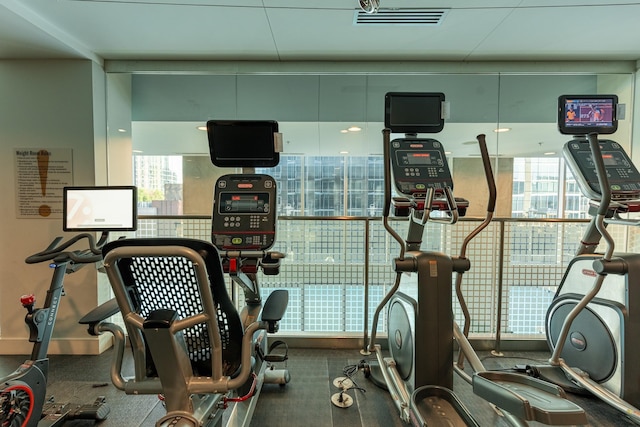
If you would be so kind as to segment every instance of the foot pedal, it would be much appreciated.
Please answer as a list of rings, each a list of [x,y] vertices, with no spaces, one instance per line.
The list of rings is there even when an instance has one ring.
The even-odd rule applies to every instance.
[[[503,410],[522,420],[531,421],[536,421],[549,425],[587,425],[586,415],[583,409],[565,398],[565,393],[560,387],[534,378],[512,373],[496,372],[480,372],[473,375],[473,390],[475,394],[492,403]]]
[[[263,356],[263,360],[272,363],[279,363],[284,362],[288,360],[288,345],[283,341],[277,340],[272,343],[269,347],[267,354]],[[276,353],[272,353],[275,349],[282,346],[284,349],[284,354]]]
[[[105,420],[110,412],[110,407],[107,405],[104,397],[100,395],[92,404],[76,405],[71,408],[67,416],[67,419],[73,419],[96,420]]]
[[[411,402],[412,415],[416,417],[417,425],[422,426],[456,426],[481,427],[455,394],[450,390],[446,388],[438,386],[421,386],[412,393]]]

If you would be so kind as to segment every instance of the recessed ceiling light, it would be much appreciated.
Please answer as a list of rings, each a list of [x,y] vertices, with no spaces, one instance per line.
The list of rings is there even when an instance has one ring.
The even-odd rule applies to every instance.
[[[138,154],[143,153],[143,151],[141,150],[134,150],[136,149],[132,150],[132,152]]]
[[[340,154],[349,154],[349,152],[347,151],[340,151]]]
[[[498,133],[507,132],[511,130],[511,128],[497,128],[493,130],[495,131],[493,132]]]
[[[206,131],[207,129],[207,127],[205,126],[198,126],[197,129],[202,131]]]
[[[544,155],[554,155],[557,153],[555,152],[551,151],[549,152],[545,152]]]
[[[346,133],[350,132],[346,129],[343,129],[339,131],[342,133]]]
[[[450,151],[445,151],[445,155],[450,155],[453,153]]]
[[[126,129],[122,128],[120,128],[119,127],[118,132],[125,133],[127,132]]]
[[[352,126],[347,129],[347,130],[351,132],[358,132],[362,130],[360,127],[356,126]]]

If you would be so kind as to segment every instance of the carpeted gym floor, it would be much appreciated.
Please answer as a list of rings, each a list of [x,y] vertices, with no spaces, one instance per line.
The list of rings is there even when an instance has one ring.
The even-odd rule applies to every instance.
[[[339,408],[331,403],[331,396],[339,390],[332,384],[335,378],[342,376],[345,368],[350,368],[363,359],[358,350],[304,349],[292,348],[289,352],[290,357],[287,365],[291,374],[291,382],[285,386],[267,385],[263,388],[251,425],[253,427],[338,427],[405,426],[398,416],[391,398],[387,392],[377,387],[360,372],[356,372],[352,377],[357,388],[348,391],[354,402],[349,408]],[[99,356],[52,356],[48,393],[58,402],[74,401],[80,403],[91,403],[97,396],[104,396],[112,409],[108,418],[99,424],[103,427],[122,427],[153,426],[155,421],[164,414],[163,406],[156,396],[129,396],[117,390],[110,382],[109,373],[112,352],[108,351]],[[454,390],[481,426],[506,426],[505,422],[485,401],[472,394],[471,386],[456,376],[454,380]],[[594,398],[570,396],[586,410],[590,426],[627,426],[634,425],[622,415]],[[519,354],[507,354],[499,359],[483,354],[485,366],[489,369],[509,368],[517,363],[528,363],[532,360],[544,361],[548,356],[542,353],[523,353]],[[4,373],[10,372],[25,360],[25,356],[0,356],[0,370]],[[82,427],[94,424],[86,421],[73,421],[65,425]]]

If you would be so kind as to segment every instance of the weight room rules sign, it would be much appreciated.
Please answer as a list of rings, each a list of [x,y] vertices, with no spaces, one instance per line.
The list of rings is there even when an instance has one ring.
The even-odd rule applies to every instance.
[[[26,148],[24,149],[15,149],[16,199],[16,218],[62,218],[62,207],[63,187],[73,185],[73,162],[72,149],[40,149]]]

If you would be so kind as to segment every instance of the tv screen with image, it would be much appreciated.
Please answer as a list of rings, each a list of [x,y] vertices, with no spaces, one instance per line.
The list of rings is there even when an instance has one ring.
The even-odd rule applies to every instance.
[[[135,186],[97,186],[93,187],[86,186],[82,187],[64,187],[63,192],[63,231],[135,231],[137,227],[137,191]]]
[[[562,134],[575,135],[584,135],[595,132],[599,134],[613,134],[617,129],[618,122],[616,115],[618,100],[617,95],[564,95],[559,97],[558,106],[558,123],[559,129]]]

